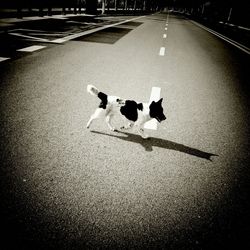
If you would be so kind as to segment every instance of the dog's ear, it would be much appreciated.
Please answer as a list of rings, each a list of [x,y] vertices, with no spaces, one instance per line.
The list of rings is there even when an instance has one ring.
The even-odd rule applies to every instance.
[[[162,98],[157,102],[161,104],[163,100],[163,98]]]

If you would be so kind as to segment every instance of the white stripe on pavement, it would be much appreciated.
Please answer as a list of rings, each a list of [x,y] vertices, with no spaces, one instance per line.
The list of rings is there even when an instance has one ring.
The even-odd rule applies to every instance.
[[[17,51],[26,52],[33,52],[44,48],[47,46],[32,45],[34,46],[25,47],[27,48],[18,49]]]
[[[5,61],[10,59],[11,58],[4,57],[0,57],[0,62]]]
[[[165,47],[161,47],[159,53],[160,56],[164,56],[165,54]]]
[[[152,87],[149,103],[151,103],[153,101],[158,101],[160,99],[160,95],[161,89],[160,87]],[[151,119],[151,120],[147,122],[144,124],[144,128],[153,130],[157,130],[157,120],[155,119]]]
[[[167,18],[166,22],[168,23],[169,19],[169,10],[168,12]]]
[[[12,32],[8,34],[10,34],[10,35],[22,37],[27,38],[34,40],[36,40],[42,42],[47,42],[50,40],[41,38],[25,35],[17,33],[14,33]]]
[[[58,39],[53,40],[52,42],[58,43],[62,43],[68,41],[82,36],[91,34],[95,32],[99,31],[112,27],[126,23],[132,21],[143,18],[146,16],[141,16],[139,17],[138,17],[130,19],[113,24],[107,25],[93,29],[82,32],[75,34],[71,35]]]
[[[168,28],[166,26],[165,28],[166,32]]]
[[[66,41],[64,38],[63,38],[58,38],[60,39],[56,39],[50,42],[56,43],[60,43],[58,44],[63,43]]]
[[[194,21],[189,20],[191,21],[189,22],[191,22],[207,31],[213,34],[218,37],[234,46],[248,54],[250,54],[250,48],[247,47],[227,37],[217,32],[202,25]]]
[[[167,34],[163,34],[163,38],[167,38]]]

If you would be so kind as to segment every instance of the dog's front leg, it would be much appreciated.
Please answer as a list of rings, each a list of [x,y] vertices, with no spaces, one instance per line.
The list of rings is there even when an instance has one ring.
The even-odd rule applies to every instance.
[[[147,139],[149,136],[145,133],[143,128],[139,127],[138,128],[137,130],[139,134],[143,139]]]
[[[145,133],[143,128],[142,128],[144,124],[145,123],[141,124],[135,124],[137,129],[138,134],[144,139],[147,139],[149,136]]]

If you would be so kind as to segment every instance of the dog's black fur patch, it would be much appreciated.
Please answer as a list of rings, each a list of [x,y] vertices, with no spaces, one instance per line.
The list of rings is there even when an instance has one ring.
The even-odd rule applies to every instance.
[[[141,111],[143,111],[143,105],[144,104],[140,103],[138,105],[137,103],[137,108]]]
[[[121,114],[125,116],[127,119],[135,122],[138,118],[138,113],[137,109],[141,110],[142,112],[143,108],[143,104],[141,103],[137,104],[135,101],[131,100],[126,100],[125,103],[125,105],[120,108],[120,110]]]
[[[106,108],[108,101],[108,97],[105,93],[101,92],[98,93],[98,98],[101,99],[101,103],[99,104],[99,108],[101,108],[106,109]]]
[[[162,97],[158,102],[152,101],[152,102],[149,107],[150,111],[149,113],[150,117],[157,119],[158,122],[160,122],[166,119],[166,118],[163,112],[162,103]]]

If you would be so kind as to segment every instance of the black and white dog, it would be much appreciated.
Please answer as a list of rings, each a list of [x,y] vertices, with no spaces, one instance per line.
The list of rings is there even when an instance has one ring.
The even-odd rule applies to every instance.
[[[105,117],[106,122],[108,126],[111,131],[116,131],[116,129],[112,126],[111,121],[114,115],[119,113],[125,117],[128,123],[120,129],[128,129],[134,126],[138,132],[143,138],[149,137],[144,133],[143,126],[146,122],[154,118],[159,122],[165,120],[166,118],[163,112],[162,101],[162,97],[158,102],[153,101],[150,103],[138,103],[132,100],[124,100],[119,97],[107,95],[99,91],[96,87],[92,85],[88,85],[87,90],[90,94],[98,97],[101,101],[99,106],[91,116],[87,124],[87,128],[89,128],[92,122],[96,119],[101,117]]]

